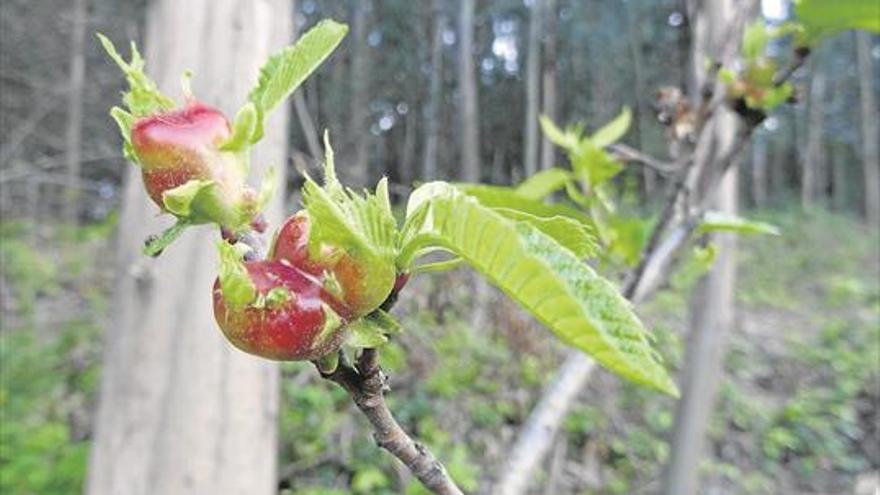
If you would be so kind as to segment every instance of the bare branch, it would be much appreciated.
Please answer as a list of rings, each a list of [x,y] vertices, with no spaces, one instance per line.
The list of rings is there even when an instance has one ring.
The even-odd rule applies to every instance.
[[[339,364],[333,372],[321,373],[323,377],[338,384],[347,391],[356,405],[364,414],[374,428],[373,436],[376,443],[400,460],[420,481],[426,488],[439,495],[462,495],[463,493],[450,477],[444,467],[425,446],[413,440],[401,427],[394,418],[385,402],[384,393],[387,389],[386,379],[378,364],[378,350],[369,348],[363,350],[354,367],[349,363],[342,352],[339,353]]]
[[[609,150],[614,157],[621,161],[638,163],[652,169],[665,176],[669,176],[681,169],[682,164],[677,162],[669,162],[663,161],[629,146],[622,144],[614,144],[609,146]]]

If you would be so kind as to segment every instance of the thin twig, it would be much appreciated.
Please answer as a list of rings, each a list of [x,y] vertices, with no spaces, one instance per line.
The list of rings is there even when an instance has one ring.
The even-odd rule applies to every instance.
[[[387,389],[385,377],[378,364],[378,350],[369,348],[362,351],[355,366],[351,365],[340,350],[338,367],[331,373],[321,373],[324,378],[336,383],[346,390],[356,405],[364,414],[374,428],[373,436],[376,443],[400,460],[426,488],[439,495],[462,495],[463,493],[450,477],[444,467],[425,446],[413,440],[399,425],[388,408],[383,394]]]
[[[629,162],[639,163],[652,169],[665,176],[671,175],[681,168],[681,164],[676,162],[668,162],[660,160],[654,157],[629,146],[622,144],[613,144],[607,149],[619,160]]]

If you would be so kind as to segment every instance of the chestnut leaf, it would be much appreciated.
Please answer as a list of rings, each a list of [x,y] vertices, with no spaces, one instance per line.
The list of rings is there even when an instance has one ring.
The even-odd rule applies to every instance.
[[[651,338],[630,305],[610,282],[600,276],[574,253],[530,222],[507,217],[447,183],[432,181],[413,192],[407,207],[407,219],[402,231],[400,265],[411,266],[417,254],[435,246],[444,248],[459,256],[542,323],[564,342],[592,356],[600,365],[636,383],[673,395],[678,393],[675,385],[664,368],[660,357],[652,347]]]

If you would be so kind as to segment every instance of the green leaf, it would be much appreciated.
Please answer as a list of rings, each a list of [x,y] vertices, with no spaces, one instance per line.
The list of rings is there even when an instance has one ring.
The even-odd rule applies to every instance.
[[[590,217],[574,207],[559,203],[546,203],[520,195],[515,189],[509,187],[477,184],[455,184],[456,188],[470,196],[477,198],[482,205],[494,208],[505,208],[515,210],[535,216],[545,218],[560,216],[570,218],[584,225],[592,227],[593,223]]]
[[[135,119],[132,115],[116,105],[110,109],[110,114],[116,123],[123,139],[123,154],[126,159],[135,164],[138,164],[138,160],[134,152],[131,142],[130,136],[132,126],[134,125]]]
[[[387,343],[388,339],[382,327],[376,322],[364,316],[348,325],[349,332],[346,341],[349,346],[360,348],[372,348],[379,347]]]
[[[533,315],[563,341],[593,356],[599,364],[632,381],[674,395],[678,394],[676,388],[650,344],[648,335],[628,303],[613,286],[556,241],[527,222],[516,222],[485,206],[446,183],[434,182],[422,186],[412,194],[407,209],[407,220],[403,233],[402,257],[430,246],[441,246],[459,255],[491,282]]]
[[[248,98],[255,106],[258,113],[257,127],[252,137],[252,142],[258,141],[262,136],[263,121],[271,110],[288,97],[334,50],[345,36],[348,30],[347,26],[328,19],[322,21],[303,35],[293,46],[288,46],[270,57],[261,69],[257,84],[251,91]]]
[[[192,208],[193,203],[196,197],[205,190],[215,185],[214,181],[208,180],[192,179],[184,184],[172,189],[166,190],[162,196],[164,205],[166,210],[178,217],[185,218],[191,217],[193,213]]]
[[[795,0],[795,12],[805,29],[804,40],[807,44],[813,44],[821,37],[831,35],[843,30],[854,29],[860,29],[875,33],[880,33],[880,3],[874,0]]]
[[[250,145],[257,130],[259,116],[256,107],[252,102],[249,102],[241,108],[237,114],[232,127],[232,134],[227,141],[220,146],[220,149],[226,151],[243,151]]]
[[[569,218],[558,216],[541,218],[516,210],[496,207],[495,211],[510,219],[527,223],[553,239],[580,259],[597,256],[599,246],[594,229]]]
[[[589,139],[596,148],[603,148],[616,142],[625,135],[631,124],[632,118],[632,113],[629,107],[624,106],[620,114],[611,121],[591,135]]]
[[[545,136],[553,143],[567,151],[572,152],[578,147],[581,140],[581,133],[571,128],[564,131],[558,128],[553,121],[544,115],[539,118],[540,125]]]
[[[145,63],[134,42],[131,43],[131,60],[127,63],[118,52],[112,42],[100,32],[96,34],[107,54],[119,67],[125,75],[130,88],[123,96],[123,100],[132,116],[137,118],[163,111],[171,110],[176,106],[174,100],[160,92],[157,85],[144,72]]]
[[[223,240],[217,243],[220,257],[219,279],[220,287],[226,306],[231,309],[239,309],[257,301],[257,290],[242,260],[242,255],[236,247]]]
[[[764,234],[777,236],[782,234],[779,228],[771,224],[762,222],[749,220],[738,216],[720,212],[715,211],[706,213],[703,220],[697,229],[699,233],[714,232],[720,231],[744,234]]]
[[[174,225],[164,231],[159,236],[148,239],[143,250],[143,254],[152,257],[157,257],[172,243],[176,240],[185,229],[191,225],[186,219],[178,219]]]
[[[573,179],[571,173],[567,170],[555,167],[549,169],[543,170],[533,175],[518,185],[515,189],[516,194],[534,200],[541,200],[562,188]]]
[[[386,179],[381,180],[376,189],[376,195],[365,192],[362,197],[350,190],[344,190],[336,178],[333,151],[325,133],[325,184],[323,188],[307,176],[303,189],[303,201],[311,219],[310,249],[319,253],[322,244],[338,246],[350,252],[357,252],[367,260],[378,263],[393,263],[397,253],[398,232],[396,222],[391,212]]]
[[[763,55],[767,45],[772,37],[764,20],[756,20],[748,25],[743,34],[742,47],[743,56],[748,59],[755,59]]]

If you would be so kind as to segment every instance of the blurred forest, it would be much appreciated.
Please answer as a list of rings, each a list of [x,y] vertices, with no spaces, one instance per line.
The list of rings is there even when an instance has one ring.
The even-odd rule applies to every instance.
[[[878,176],[880,101],[880,37],[847,31],[827,40],[794,75],[796,101],[778,108],[757,130],[739,166],[739,201],[749,215],[781,226],[783,237],[749,237],[740,239],[734,324],[725,337],[724,367],[699,467],[700,494],[876,493],[880,463],[880,184]],[[343,182],[364,187],[387,174],[397,199],[405,198],[412,184],[433,179],[512,184],[564,160],[564,155],[541,135],[537,115],[596,129],[630,106],[634,122],[623,143],[668,162],[676,158],[665,127],[655,116],[660,88],[690,87],[691,30],[684,0],[424,0],[297,0],[288,20],[299,34],[326,16],[348,23],[352,30],[337,52],[295,94],[290,104],[287,171],[288,191],[295,191],[305,170],[314,175],[322,157],[321,132],[329,129]],[[92,33],[103,32],[121,46],[127,38],[146,45],[146,0],[4,0],[0,6],[0,305],[0,492],[12,494],[68,494],[83,491],[97,406],[105,332],[113,320],[117,219],[130,166],[122,156],[118,131],[108,114],[123,88],[123,77],[103,54]],[[395,311],[408,331],[381,356],[391,378],[390,406],[407,429],[431,447],[466,493],[488,493],[516,434],[564,357],[564,347],[493,289],[476,288],[467,270],[418,280]],[[530,493],[659,493],[676,414],[675,401],[632,386],[607,373],[598,371],[575,403]],[[346,394],[322,380],[306,362],[281,365],[277,473],[281,494],[424,493],[396,461],[377,450]],[[638,309],[674,372],[683,370],[690,296],[700,273],[682,268],[659,296]],[[632,225],[633,237],[644,240],[670,185],[668,177],[633,163],[614,182],[621,206],[648,219]],[[786,0],[764,0],[754,14],[781,23],[792,13]],[[298,209],[298,198],[291,194],[284,211]],[[148,59],[147,73],[164,61]]]

